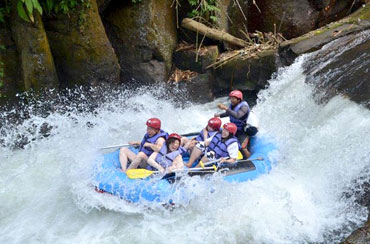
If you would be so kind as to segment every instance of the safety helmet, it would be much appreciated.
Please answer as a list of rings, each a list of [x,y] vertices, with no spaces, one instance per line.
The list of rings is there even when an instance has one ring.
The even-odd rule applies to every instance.
[[[147,120],[146,125],[149,127],[160,130],[161,128],[161,121],[157,118],[151,118]]]
[[[181,136],[176,133],[171,133],[168,138],[168,139],[173,138],[179,140],[181,144]]]
[[[223,125],[223,128],[227,130],[228,132],[233,134],[235,137],[235,135],[237,131],[237,126],[233,123],[227,123]]]
[[[216,117],[209,119],[208,124],[209,128],[210,127],[216,131],[218,131],[220,129],[222,122],[218,117]]]
[[[229,97],[235,97],[241,100],[243,100],[243,95],[241,91],[237,90],[234,90],[230,92]]]

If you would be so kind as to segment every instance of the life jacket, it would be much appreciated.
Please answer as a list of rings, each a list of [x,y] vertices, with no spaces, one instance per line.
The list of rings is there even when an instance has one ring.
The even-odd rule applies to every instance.
[[[248,107],[248,111],[247,112],[242,118],[238,119],[230,115],[230,122],[236,124],[238,132],[239,131],[243,131],[244,127],[247,123],[248,115],[249,117],[250,109],[248,103],[245,101],[243,101],[241,102],[233,108],[232,109],[232,105],[229,106],[229,108],[237,113],[243,105]]]
[[[160,130],[159,133],[158,133],[151,137],[146,133],[143,138],[140,145],[139,151],[144,153],[149,157],[154,151],[149,147],[144,147],[144,145],[146,142],[150,143],[155,144],[158,138],[163,137],[166,141],[168,137],[168,133],[162,130]]]
[[[203,129],[198,135],[196,138],[196,141],[204,141]],[[207,131],[208,138],[212,137],[214,134],[218,132],[219,131]]]
[[[236,137],[234,136],[223,142],[222,141],[221,133],[217,133],[212,139],[207,149],[208,152],[211,151],[215,152],[215,158],[218,159],[222,157],[228,157],[230,156],[227,150],[227,147],[231,144],[235,142],[237,142],[240,150],[240,145]]]
[[[156,157],[155,161],[159,164],[164,168],[167,168],[171,166],[176,157],[182,153],[185,149],[181,147],[179,147],[176,151],[170,152],[168,153],[166,144],[164,144],[161,148]]]

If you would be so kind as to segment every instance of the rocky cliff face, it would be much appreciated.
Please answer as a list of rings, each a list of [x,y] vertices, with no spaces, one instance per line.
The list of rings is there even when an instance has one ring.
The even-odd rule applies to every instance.
[[[128,81],[133,78],[142,83],[150,83],[167,80],[172,64],[172,54],[177,44],[176,21],[174,8],[171,8],[171,1],[167,0],[150,0],[137,3],[126,2],[114,4],[109,10],[104,20],[111,41],[118,55],[122,69],[122,81]]]
[[[63,85],[84,84],[98,85],[100,82],[119,83],[119,65],[118,60],[106,34],[105,30],[100,18],[96,2],[95,0],[91,0],[89,5],[82,5],[73,11],[69,15],[59,14],[55,17],[49,18],[45,21],[45,27],[58,73],[58,77]]]
[[[5,101],[8,98],[5,96],[13,96],[18,91],[24,90],[24,84],[21,78],[20,69],[17,67],[20,67],[18,60],[18,55],[17,48],[14,42],[11,37],[11,29],[4,24],[0,24],[0,33],[3,33],[0,36],[0,73],[3,75],[0,78],[1,85],[0,88],[0,101],[3,100]]]
[[[53,58],[50,48],[48,39],[46,35],[43,23],[41,17],[38,13],[34,14],[35,19],[34,23],[30,23],[26,22],[19,17],[16,8],[16,3],[14,0],[12,7],[11,26],[12,36],[17,48],[18,58],[20,65],[21,76],[23,80],[25,89],[31,89],[29,88],[39,89],[44,87],[49,88],[58,87],[58,80]]]

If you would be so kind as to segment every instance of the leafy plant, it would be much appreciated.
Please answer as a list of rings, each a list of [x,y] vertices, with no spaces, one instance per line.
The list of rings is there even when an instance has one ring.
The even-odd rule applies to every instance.
[[[189,14],[189,17],[193,18],[197,18],[212,22],[214,22],[213,23],[217,21],[216,12],[219,12],[220,10],[217,6],[217,1],[219,0],[188,0],[189,4],[192,6],[192,10]]]
[[[10,13],[10,8],[8,3],[6,2],[8,1],[2,1],[4,2],[0,2],[0,23],[4,23],[5,21],[5,16]]]
[[[40,13],[41,16],[43,12],[43,11],[41,6],[39,2],[39,0],[18,0],[17,7],[17,11],[20,17],[24,20],[28,22],[34,22],[34,18],[33,14],[34,10],[35,10]]]

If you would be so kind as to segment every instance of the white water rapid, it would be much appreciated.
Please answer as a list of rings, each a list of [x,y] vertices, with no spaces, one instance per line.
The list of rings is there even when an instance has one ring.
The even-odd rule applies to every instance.
[[[0,148],[0,243],[6,244],[25,243],[72,243],[85,244],[100,243],[257,243],[280,244],[297,243],[337,243],[367,219],[367,210],[356,203],[353,194],[346,194],[356,190],[355,180],[369,180],[370,150],[370,111],[340,96],[336,96],[326,104],[317,105],[312,98],[313,88],[304,83],[305,77],[302,70],[303,56],[291,66],[280,70],[277,78],[271,79],[269,89],[260,92],[258,104],[254,108],[260,123],[260,133],[271,136],[279,147],[278,163],[269,174],[261,177],[254,181],[236,184],[225,183],[220,179],[213,179],[214,194],[209,192],[209,185],[190,179],[185,183],[197,195],[189,202],[184,202],[182,207],[167,209],[160,206],[136,206],[111,196],[95,192],[89,183],[93,165],[99,154],[97,148],[141,139],[145,131],[145,120],[154,116],[161,118],[163,126],[167,131],[183,133],[199,131],[216,111],[216,102],[226,102],[225,98],[203,105],[186,105],[179,107],[171,100],[157,95],[164,91],[149,89],[121,92],[118,99],[100,104],[94,113],[71,109],[66,113],[53,112],[46,116],[41,116],[33,112],[33,107],[26,107],[30,117],[17,126],[3,125],[1,138],[4,146]],[[45,122],[52,126],[51,135],[46,138],[32,134],[34,139],[22,149],[12,149],[11,145],[18,133],[31,138],[30,128],[40,128]]]

